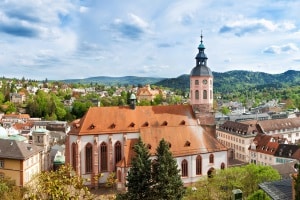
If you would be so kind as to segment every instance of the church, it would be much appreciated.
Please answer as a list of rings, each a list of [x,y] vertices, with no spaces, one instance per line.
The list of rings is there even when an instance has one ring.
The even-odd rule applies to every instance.
[[[227,168],[227,148],[216,140],[216,128],[214,120],[213,105],[213,76],[211,71],[207,64],[207,57],[204,51],[205,49],[201,34],[201,39],[196,57],[196,66],[191,70],[190,77],[190,105],[148,106],[136,106],[136,102],[135,94],[131,95],[131,102],[129,106],[112,107],[91,107],[82,118],[72,122],[72,126],[66,140],[66,163],[69,163],[81,177],[87,179],[87,184],[93,187],[104,184],[111,173],[115,173],[117,180],[117,189],[125,189],[126,177],[131,165],[131,160],[134,155],[133,147],[140,136],[152,155],[151,159],[155,159],[155,152],[160,140],[164,138],[168,143],[173,156],[176,160],[181,174],[182,180],[185,185],[190,185],[196,182],[203,177],[209,176],[215,170]],[[98,180],[93,177],[102,174],[103,176]]]

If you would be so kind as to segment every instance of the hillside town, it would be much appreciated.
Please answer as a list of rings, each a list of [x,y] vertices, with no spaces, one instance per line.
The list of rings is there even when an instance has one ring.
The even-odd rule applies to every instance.
[[[208,66],[202,36],[195,59],[196,63],[195,67],[191,67],[189,95],[180,97],[175,101],[162,101],[155,105],[141,105],[140,102],[151,102],[156,101],[158,96],[164,99],[171,99],[176,95],[173,91],[149,85],[129,87],[115,86],[113,92],[110,85],[97,90],[95,86],[73,87],[67,84],[44,82],[31,84],[25,80],[10,80],[5,82],[5,87],[13,85],[14,91],[9,92],[9,103],[2,105],[2,110],[7,111],[0,114],[1,125],[0,130],[0,177],[9,177],[15,181],[16,186],[24,187],[32,182],[37,174],[47,171],[54,171],[67,164],[71,165],[77,175],[85,180],[84,184],[90,188],[103,187],[114,173],[116,181],[114,185],[116,191],[126,191],[127,176],[131,168],[132,160],[135,155],[133,149],[138,142],[139,138],[145,143],[153,161],[157,158],[155,153],[160,141],[164,139],[168,142],[169,148],[177,164],[181,179],[185,187],[193,186],[199,181],[207,177],[211,177],[215,171],[223,170],[228,168],[247,165],[251,163],[256,165],[271,166],[282,176],[279,181],[262,183],[258,186],[272,199],[293,199],[293,181],[292,176],[297,173],[297,166],[300,160],[300,112],[296,109],[285,109],[284,103],[276,100],[266,102],[256,107],[249,109],[239,102],[224,102],[214,99],[214,78],[211,70]],[[71,121],[31,116],[22,105],[26,103],[28,98],[36,95],[40,91],[49,94],[56,94],[62,91],[69,91],[70,97],[61,101],[65,108],[73,109],[74,103],[79,97],[91,94],[96,94],[92,104],[81,117]],[[118,106],[103,106],[102,98],[113,96],[121,96],[124,92],[128,93],[128,102]],[[225,113],[215,107],[216,103],[218,108],[229,107],[229,112]],[[4,87],[4,82],[0,81],[0,88]],[[238,191],[236,200],[243,191]],[[11,113],[9,106],[15,107]],[[101,178],[95,179],[99,174]],[[287,189],[283,193],[282,188]]]

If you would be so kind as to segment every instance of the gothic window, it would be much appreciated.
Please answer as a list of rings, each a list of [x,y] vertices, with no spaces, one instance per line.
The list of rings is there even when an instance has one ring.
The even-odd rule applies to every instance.
[[[199,80],[195,80],[195,85],[199,85]]]
[[[86,164],[86,173],[91,173],[92,171],[93,162],[92,161],[92,145],[89,143],[88,143],[85,148],[85,156],[86,162],[85,160]]]
[[[121,152],[121,144],[118,140],[118,142],[116,142],[115,147],[114,151],[115,149],[115,164],[116,164],[120,161],[122,157],[120,156],[122,155]]]
[[[77,167],[76,158],[76,144],[74,143],[72,143],[72,166],[75,171],[76,171],[76,165]]]
[[[188,164],[187,160],[183,160],[181,164],[182,176],[183,177],[187,177],[188,175]]]
[[[203,99],[207,99],[207,90],[204,90],[203,93]]]
[[[196,175],[201,175],[202,173],[202,158],[199,154],[196,159]]]
[[[214,155],[212,154],[210,154],[209,159],[209,163],[214,163]]]
[[[107,149],[107,145],[104,141],[102,144],[101,142],[100,149],[100,163],[101,161],[100,167],[101,167],[100,171],[107,171],[108,161],[107,152],[108,154]]]
[[[197,89],[195,92],[195,99],[197,99],[198,101],[199,97],[199,91]]]

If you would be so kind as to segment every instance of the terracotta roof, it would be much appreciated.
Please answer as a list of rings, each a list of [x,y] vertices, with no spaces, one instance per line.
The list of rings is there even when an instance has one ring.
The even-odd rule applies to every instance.
[[[84,117],[79,120],[73,121],[71,125],[71,130],[69,134],[81,135],[114,133],[139,132],[140,128],[159,127],[163,126],[166,127],[191,126],[198,124],[193,114],[192,107],[188,105],[173,105],[171,106],[137,106],[134,110],[127,107],[91,107],[84,116]]]
[[[6,114],[1,117],[3,118],[28,118],[29,120],[30,116],[29,114]]]
[[[42,151],[43,149],[44,148],[35,145],[13,140],[1,139],[0,140],[0,158],[8,158],[13,159],[24,160]]]
[[[201,126],[193,125],[191,126],[169,127],[154,127],[150,129],[146,128],[141,128],[141,136],[142,140],[145,144],[149,145],[149,150],[152,155],[154,155],[156,151],[157,146],[163,137],[170,145],[170,150],[175,157],[188,155],[195,154],[224,151],[228,149],[220,143],[214,138],[207,133],[205,131]]]
[[[258,123],[263,131],[266,132],[283,129],[291,129],[300,127],[300,119],[298,118],[287,118],[283,119],[279,119],[267,120],[259,121]]]
[[[265,154],[274,155],[280,143],[284,142],[285,140],[281,138],[276,138],[270,135],[260,134],[258,134],[254,139],[253,141],[256,145],[256,152],[260,152]]]

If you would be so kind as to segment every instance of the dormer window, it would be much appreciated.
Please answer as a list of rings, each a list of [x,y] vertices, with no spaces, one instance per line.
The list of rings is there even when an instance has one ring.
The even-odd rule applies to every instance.
[[[144,127],[148,127],[149,125],[148,121],[147,123],[146,121],[143,125]]]
[[[116,126],[114,123],[112,124],[111,124],[110,128],[114,129]]]
[[[188,147],[192,144],[188,141],[186,141],[184,146],[187,147]]]
[[[95,127],[94,123],[93,125],[92,123],[89,128],[92,129],[96,128]]]
[[[167,126],[168,122],[166,121],[165,120],[162,124],[162,126]]]
[[[132,122],[129,126],[132,127],[136,126],[134,125],[136,124]]]

